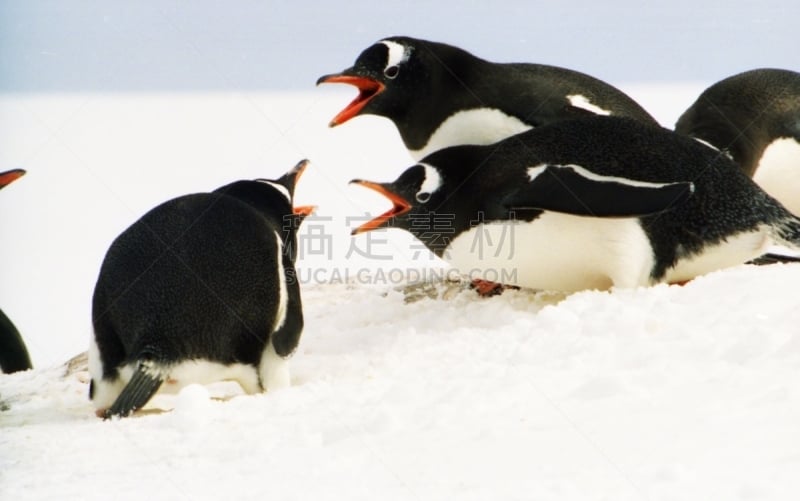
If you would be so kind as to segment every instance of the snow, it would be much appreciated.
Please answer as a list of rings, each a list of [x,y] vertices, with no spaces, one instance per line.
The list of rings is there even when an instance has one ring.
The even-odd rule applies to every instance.
[[[305,499],[391,500],[566,499],[571,500],[794,499],[800,491],[800,301],[796,293],[800,265],[741,266],[703,276],[685,285],[570,294],[512,291],[484,300],[455,283],[405,289],[405,278],[439,276],[442,265],[409,236],[396,230],[350,237],[348,231],[388,204],[372,191],[346,186],[351,178],[388,181],[412,163],[392,125],[380,118],[360,117],[332,130],[324,125],[352,98],[352,91],[322,88],[296,94],[0,95],[0,166],[26,168],[29,174],[1,192],[0,207],[3,250],[0,304],[27,340],[36,369],[0,378],[0,499]],[[290,361],[291,387],[250,397],[231,384],[186,387],[177,395],[160,395],[135,418],[99,421],[87,397],[87,375],[79,367],[67,373],[63,362],[89,347],[90,296],[102,257],[113,237],[154,204],[183,193],[211,189],[238,178],[276,177],[306,156],[313,161],[298,187],[298,203],[319,205],[317,216],[304,223],[306,246],[299,262],[306,326],[297,352]],[[669,127],[709,82],[681,85],[621,86]]]

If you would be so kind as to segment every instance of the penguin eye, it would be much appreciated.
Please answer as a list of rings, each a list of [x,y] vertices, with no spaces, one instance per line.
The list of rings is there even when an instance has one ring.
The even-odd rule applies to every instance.
[[[384,70],[384,74],[387,78],[392,79],[396,78],[398,76],[399,72],[399,66],[395,65],[393,65],[388,67]]]
[[[421,192],[416,195],[416,200],[421,203],[425,203],[430,200],[431,196],[431,193],[427,192]]]

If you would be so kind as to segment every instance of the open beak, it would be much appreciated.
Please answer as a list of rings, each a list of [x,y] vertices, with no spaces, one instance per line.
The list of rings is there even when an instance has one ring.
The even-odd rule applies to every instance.
[[[317,84],[326,83],[340,83],[351,84],[358,88],[359,92],[358,96],[346,107],[333,118],[329,124],[330,128],[339,125],[359,114],[369,101],[385,89],[385,85],[378,81],[368,77],[347,75],[343,74],[324,75],[318,79]]]
[[[383,195],[393,203],[392,208],[386,212],[352,230],[351,235],[357,235],[369,231],[385,227],[390,223],[392,219],[405,213],[411,209],[411,204],[402,197],[389,190],[385,185],[363,180],[357,179],[350,182],[356,184],[369,188]]]
[[[305,217],[311,215],[315,211],[317,207],[313,205],[308,205],[304,206],[299,206],[293,207],[293,215],[299,215]]]
[[[295,188],[300,178],[303,174],[310,163],[309,159],[303,159],[295,165],[287,175],[293,176],[294,189]],[[316,210],[316,206],[310,205],[300,206],[293,207],[293,214],[305,217],[311,215]]]
[[[22,169],[16,169],[7,171],[0,173],[0,188],[4,187],[24,175],[26,171]]]

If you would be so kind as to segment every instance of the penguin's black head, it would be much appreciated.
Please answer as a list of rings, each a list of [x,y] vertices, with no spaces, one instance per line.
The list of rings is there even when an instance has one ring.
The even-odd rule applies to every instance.
[[[359,94],[352,102],[333,118],[329,125],[333,127],[361,114],[374,114],[394,119],[399,116],[412,100],[425,98],[414,89],[423,84],[428,77],[424,60],[429,51],[421,48],[430,44],[426,42],[405,37],[392,37],[380,41],[369,47],[360,54],[352,67],[341,72],[320,77],[316,83],[345,83],[353,85],[358,88]]]
[[[22,169],[16,169],[7,171],[0,173],[0,188],[2,188],[24,175],[26,171]]]
[[[427,214],[432,213],[441,201],[443,195],[439,189],[441,185],[441,175],[437,169],[428,164],[420,163],[409,168],[400,175],[395,181],[388,183],[379,183],[357,179],[351,182],[371,189],[383,195],[392,202],[392,208],[384,213],[354,229],[351,235],[355,235],[376,229],[394,227],[412,231],[414,224],[414,215]]]
[[[314,206],[293,206],[293,200],[295,187],[299,179],[310,162],[304,158],[283,176],[275,180],[263,179],[237,181],[217,189],[214,193],[221,193],[242,200],[260,211],[273,217],[282,217],[288,229],[296,230],[305,217],[311,214],[315,208]]]

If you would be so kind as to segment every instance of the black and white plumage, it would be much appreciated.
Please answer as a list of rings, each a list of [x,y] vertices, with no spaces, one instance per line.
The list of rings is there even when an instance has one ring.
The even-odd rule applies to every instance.
[[[295,184],[308,162],[303,161],[277,180],[237,181],[209,193],[197,193],[172,199],[152,209],[114,240],[103,261],[92,301],[94,335],[89,352],[89,367],[92,380],[90,395],[100,417],[124,416],[143,406],[161,386],[177,389],[189,383],[207,383],[224,380],[236,380],[248,394],[289,385],[289,378],[285,360],[296,348],[303,326],[301,298],[294,268],[297,227],[310,209],[291,206]]]
[[[740,264],[758,256],[773,242],[800,247],[800,220],[762,190],[728,158],[694,140],[664,129],[624,118],[596,117],[543,126],[490,146],[461,146],[438,151],[404,172],[395,182],[381,184],[360,180],[353,181],[384,194],[392,203],[391,210],[354,230],[354,234],[385,227],[403,228],[418,237],[429,249],[471,277],[532,288],[568,291],[642,286],[661,282],[681,282],[717,269]]]
[[[4,373],[10,373],[25,370],[32,368],[31,360],[24,342],[18,330],[1,309],[0,311],[0,369]],[[2,188],[24,175],[26,171],[22,169],[15,169],[0,173],[0,188]]]
[[[371,114],[386,117],[393,121],[413,158],[417,160],[441,148],[465,144],[490,144],[532,128],[563,120],[590,116],[594,114],[624,116],[655,124],[655,120],[631,98],[613,86],[588,75],[560,67],[522,63],[495,63],[484,60],[454,46],[406,37],[390,37],[375,43],[360,54],[352,67],[340,73],[322,76],[317,83],[348,83],[359,88],[359,95],[331,121],[331,126],[340,125],[356,115]]]
[[[763,188],[796,214],[800,214],[800,73],[787,70],[763,68],[744,72],[722,80],[709,87],[698,98],[677,120],[675,131],[703,141],[731,156],[734,161]]]

